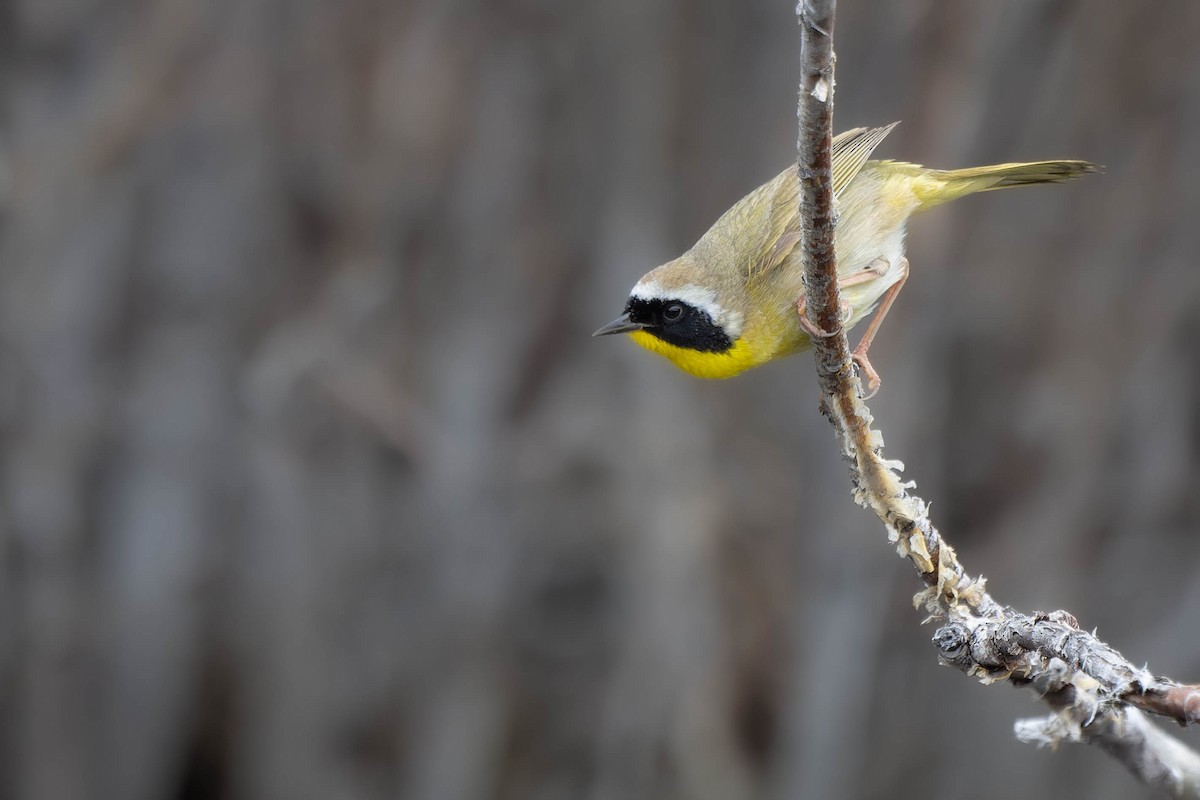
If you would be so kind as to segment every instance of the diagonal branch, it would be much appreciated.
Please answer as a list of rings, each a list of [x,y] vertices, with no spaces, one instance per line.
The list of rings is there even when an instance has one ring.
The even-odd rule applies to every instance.
[[[933,636],[941,661],[988,683],[1003,680],[1033,688],[1055,712],[1046,719],[1018,721],[1015,732],[1024,741],[1053,745],[1066,740],[1098,745],[1128,768],[1138,779],[1175,797],[1200,798],[1200,755],[1149,723],[1140,711],[1171,718],[1184,725],[1200,722],[1200,686],[1181,685],[1136,667],[1093,634],[1080,630],[1073,616],[1065,612],[1023,614],[996,602],[985,589],[985,579],[970,576],[929,519],[927,503],[908,491],[915,485],[899,481],[900,462],[884,460],[882,435],[871,428],[874,419],[862,399],[841,320],[834,240],[834,213],[830,154],[834,84],[833,36],[836,0],[801,0],[796,8],[802,32],[801,75],[798,102],[799,133],[797,142],[801,224],[808,321],[822,330],[836,332],[827,338],[811,337],[822,398],[821,408],[834,427],[850,469],[854,500],[877,514],[900,554],[910,560],[926,587],[915,600],[943,624]]]

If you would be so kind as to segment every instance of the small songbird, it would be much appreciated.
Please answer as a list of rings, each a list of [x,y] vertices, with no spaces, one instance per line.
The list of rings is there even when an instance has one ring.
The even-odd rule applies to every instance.
[[[628,332],[636,343],[671,360],[679,368],[702,378],[727,378],[777,358],[807,349],[818,332],[804,318],[797,173],[792,166],[733,205],[685,254],[647,273],[633,288],[620,317],[596,331],[596,336]],[[954,170],[935,170],[904,162],[867,160],[897,123],[885,127],[852,129],[837,136],[832,141],[832,177],[836,209],[835,248],[846,329],[878,309],[853,355],[874,393],[880,382],[866,355],[873,338],[909,273],[904,248],[907,221],[911,215],[976,192],[1033,184],[1066,182],[1097,169],[1086,161],[1062,160],[1005,164]]]

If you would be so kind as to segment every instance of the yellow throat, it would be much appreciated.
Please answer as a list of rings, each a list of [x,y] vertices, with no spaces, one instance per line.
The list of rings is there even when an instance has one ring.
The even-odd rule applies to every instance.
[[[744,338],[737,339],[730,348],[722,352],[705,352],[677,346],[664,341],[644,331],[634,331],[628,334],[631,339],[643,348],[666,357],[677,367],[697,377],[713,379],[730,378],[749,368],[760,365],[771,359],[769,355],[756,353]]]

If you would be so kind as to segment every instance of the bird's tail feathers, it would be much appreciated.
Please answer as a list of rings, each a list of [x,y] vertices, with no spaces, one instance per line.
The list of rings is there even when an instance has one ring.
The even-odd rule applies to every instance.
[[[919,182],[915,189],[923,210],[978,192],[1036,184],[1065,182],[1096,171],[1098,167],[1090,162],[1075,160],[1050,160],[1045,161],[1022,163],[1011,163],[954,170],[930,170],[925,174],[928,180]]]

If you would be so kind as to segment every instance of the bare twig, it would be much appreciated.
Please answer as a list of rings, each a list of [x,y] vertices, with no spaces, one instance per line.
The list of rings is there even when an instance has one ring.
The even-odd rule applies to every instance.
[[[802,32],[801,77],[798,105],[799,131],[797,147],[807,316],[814,326],[837,334],[812,340],[824,414],[831,420],[850,468],[855,501],[875,511],[901,555],[909,559],[927,587],[915,599],[934,618],[946,621],[933,635],[942,662],[989,682],[1003,680],[1032,687],[1056,712],[1046,719],[1016,723],[1020,739],[1053,746],[1062,741],[1080,741],[1100,746],[1143,782],[1176,797],[1200,798],[1200,756],[1148,722],[1137,709],[1171,718],[1184,725],[1200,722],[1200,686],[1183,686],[1138,668],[1095,636],[1079,629],[1074,617],[1065,612],[1026,615],[997,603],[985,589],[984,579],[968,576],[949,544],[938,533],[927,515],[928,505],[896,476],[902,464],[882,458],[882,434],[871,429],[873,419],[862,398],[841,319],[833,238],[834,224],[830,154],[834,80],[833,36],[836,0],[800,0],[797,9]]]

